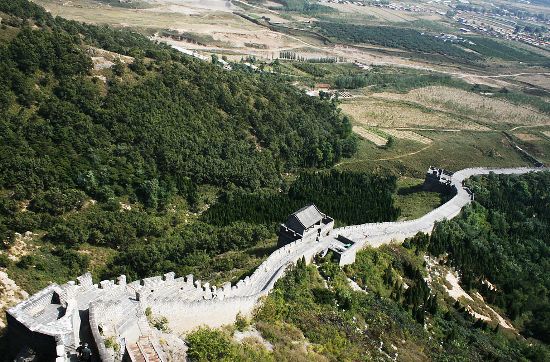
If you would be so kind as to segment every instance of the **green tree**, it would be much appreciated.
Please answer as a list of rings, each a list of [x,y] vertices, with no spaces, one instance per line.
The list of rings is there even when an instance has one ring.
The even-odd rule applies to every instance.
[[[212,329],[205,327],[201,327],[195,331],[188,334],[185,339],[188,346],[187,356],[192,361],[202,362],[219,361],[231,361],[234,355],[234,351],[230,339],[222,331]]]

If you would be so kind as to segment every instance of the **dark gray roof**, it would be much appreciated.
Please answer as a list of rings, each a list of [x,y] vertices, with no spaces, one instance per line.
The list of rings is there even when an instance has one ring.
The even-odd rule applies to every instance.
[[[315,205],[311,204],[302,208],[289,216],[285,225],[296,231],[302,231],[323,220],[323,215]]]

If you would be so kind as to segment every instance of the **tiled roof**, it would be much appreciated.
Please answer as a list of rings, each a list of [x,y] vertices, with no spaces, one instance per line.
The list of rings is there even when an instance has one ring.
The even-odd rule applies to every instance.
[[[305,228],[309,228],[311,226],[315,224],[323,219],[323,215],[315,205],[311,204],[302,208],[291,215],[291,217],[294,216]]]

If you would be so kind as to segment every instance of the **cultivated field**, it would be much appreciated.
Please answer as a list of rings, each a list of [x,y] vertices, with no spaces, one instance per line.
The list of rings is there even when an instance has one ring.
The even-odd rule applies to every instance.
[[[387,99],[402,100],[412,102],[437,111],[443,112],[471,120],[474,122],[497,129],[505,129],[512,125],[550,125],[550,118],[546,115],[526,105],[519,106],[493,96],[489,94],[485,95],[454,88],[436,86],[432,86],[413,90],[405,95],[397,94],[390,94],[378,95]]]
[[[390,128],[428,128],[460,130],[460,129],[473,130],[488,130],[488,128],[475,122],[452,116],[443,111],[436,110],[410,102],[406,102],[400,99],[407,95],[389,94],[374,94],[370,96],[356,97],[351,100],[343,102],[340,107],[344,113],[349,115],[359,124],[375,127]]]
[[[386,145],[387,141],[387,139],[376,133],[370,130],[368,130],[361,126],[354,126],[352,130],[364,139],[369,141],[380,147]]]
[[[424,144],[428,145],[432,143],[432,140],[415,132],[409,130],[387,129],[383,129],[383,131],[393,137],[401,139],[405,139],[418,142]]]

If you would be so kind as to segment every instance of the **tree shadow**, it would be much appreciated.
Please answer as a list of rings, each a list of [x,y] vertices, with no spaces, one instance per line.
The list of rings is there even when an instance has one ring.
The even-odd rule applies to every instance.
[[[423,184],[418,184],[420,185],[416,185],[398,189],[397,192],[398,195],[403,196],[409,195],[415,193],[425,191],[423,187]]]
[[[273,245],[256,247],[246,250],[245,253],[253,257],[261,258],[269,255],[278,249],[277,243]]]

